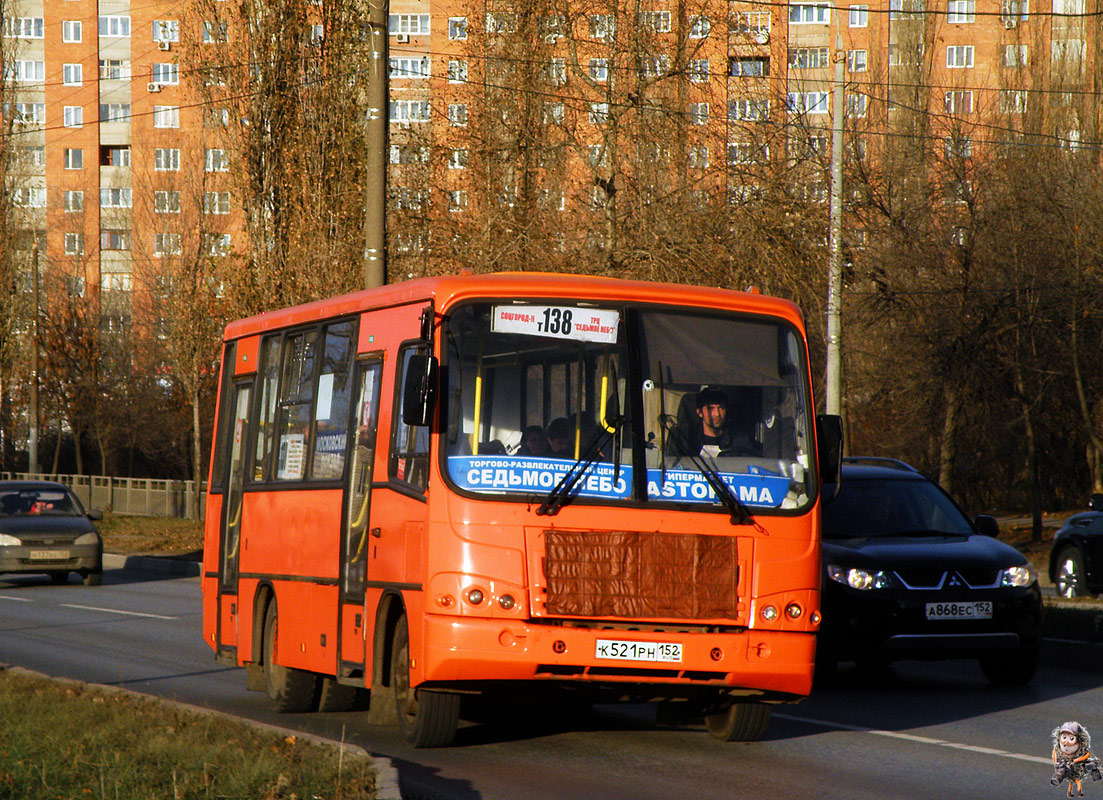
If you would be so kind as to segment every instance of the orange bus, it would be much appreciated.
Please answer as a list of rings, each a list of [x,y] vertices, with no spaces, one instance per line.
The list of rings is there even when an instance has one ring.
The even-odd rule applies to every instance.
[[[280,711],[342,709],[369,695],[371,719],[396,719],[405,739],[416,746],[448,745],[457,733],[463,698],[544,697],[658,702],[662,718],[703,719],[712,735],[727,741],[761,738],[774,703],[798,700],[810,691],[819,614],[821,483],[835,480],[840,446],[838,418],[815,418],[805,330],[796,305],[755,293],[554,274],[524,273],[438,277],[395,284],[235,321],[226,327],[207,506],[203,574],[204,637],[221,662],[246,666],[246,688],[266,690]]]

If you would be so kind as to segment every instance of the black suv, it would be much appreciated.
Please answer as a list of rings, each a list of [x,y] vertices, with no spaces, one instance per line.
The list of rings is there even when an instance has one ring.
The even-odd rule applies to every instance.
[[[1069,517],[1055,535],[1050,554],[1049,573],[1059,596],[1070,598],[1098,594],[1103,590],[1103,494],[1093,494],[1090,498],[1090,510]]]
[[[939,485],[905,463],[890,459],[845,458],[839,492],[823,509],[823,616],[817,652],[817,673],[821,679],[830,675],[839,661],[850,660],[875,664],[900,659],[938,659],[977,657],[988,680],[997,685],[1027,684],[1034,675],[1039,653],[1042,605],[1036,571],[1018,550],[996,540],[999,526],[993,517],[983,515],[971,520]],[[830,499],[833,487],[825,487],[824,496]]]

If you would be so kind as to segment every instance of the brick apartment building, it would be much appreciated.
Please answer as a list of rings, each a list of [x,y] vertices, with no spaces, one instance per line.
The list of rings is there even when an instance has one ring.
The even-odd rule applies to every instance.
[[[625,12],[625,3],[578,1],[570,22],[548,12],[535,28],[519,29],[518,9],[536,4],[458,0],[391,0],[389,32],[391,67],[391,210],[472,217],[489,209],[488,195],[473,192],[471,136],[501,83],[502,66],[540,59],[541,80],[525,90],[541,98],[545,124],[568,125],[576,159],[539,190],[541,202],[556,212],[597,205],[613,192],[592,169],[608,155],[602,130],[610,113],[639,101],[628,87],[602,98],[629,50],[613,55],[610,43],[645,28],[655,57],[633,56],[639,75],[656,77],[682,63],[681,79],[662,99],[675,104],[684,124],[675,140],[690,168],[710,168],[703,191],[746,192],[754,166],[824,151],[830,141],[830,101],[836,40],[846,53],[847,128],[872,134],[892,133],[911,112],[927,115],[928,135],[945,138],[947,150],[968,159],[974,148],[1016,128],[1018,117],[1093,90],[1098,18],[1077,0],[943,0],[924,9],[922,0],[769,3],[655,0],[645,12]],[[242,217],[224,175],[233,156],[221,143],[218,129],[231,123],[224,110],[198,103],[177,55],[185,37],[218,38],[215,26],[186,30],[179,3],[132,4],[124,0],[7,0],[3,29],[6,64],[5,126],[12,119],[17,160],[13,173],[25,249],[36,234],[48,265],[66,270],[77,289],[88,282],[111,294],[123,318],[138,277],[164,258],[181,254],[183,231],[203,222],[203,247],[212,257],[242,244]],[[1075,147],[1086,124],[1077,114],[1049,113],[1058,135]],[[396,223],[391,247],[394,258],[424,249],[425,240]],[[662,143],[616,157],[637,166],[664,157]],[[499,204],[511,205],[519,187],[505,180],[499,188]],[[535,35],[541,48],[523,51],[515,37]],[[826,187],[818,178],[808,184],[813,198],[824,200]],[[803,147],[784,146],[799,137]]]

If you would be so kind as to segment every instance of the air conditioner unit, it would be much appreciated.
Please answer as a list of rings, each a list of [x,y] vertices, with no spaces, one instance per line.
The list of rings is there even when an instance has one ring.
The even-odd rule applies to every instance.
[[[161,51],[171,51],[171,41],[164,39],[158,41],[158,49]]]
[[[408,44],[410,40],[409,34],[397,34],[395,38],[398,44]]]
[[[769,39],[769,33],[766,31],[757,31],[754,35],[755,41],[760,44],[764,44],[768,43]]]
[[[147,83],[147,91],[153,93],[160,92],[162,88],[162,84],[154,82]]]

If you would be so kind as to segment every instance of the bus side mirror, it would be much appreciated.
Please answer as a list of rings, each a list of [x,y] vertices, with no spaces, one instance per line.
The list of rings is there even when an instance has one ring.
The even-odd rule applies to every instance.
[[[840,480],[843,448],[843,433],[841,416],[824,414],[816,417],[819,473],[821,484],[831,483],[835,485],[837,493]]]
[[[408,359],[403,392],[402,422],[410,426],[426,426],[431,422],[436,400],[438,377],[438,366],[437,359],[431,355],[415,354]]]

